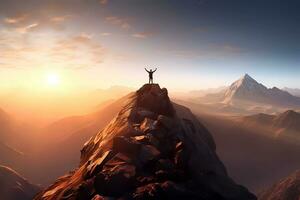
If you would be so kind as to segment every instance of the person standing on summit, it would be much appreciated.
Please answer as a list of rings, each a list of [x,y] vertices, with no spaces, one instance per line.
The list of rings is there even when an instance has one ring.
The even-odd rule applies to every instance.
[[[148,72],[149,78],[149,84],[153,84],[153,74],[157,69],[157,68],[153,71],[151,68],[149,72],[146,68],[144,69]]]

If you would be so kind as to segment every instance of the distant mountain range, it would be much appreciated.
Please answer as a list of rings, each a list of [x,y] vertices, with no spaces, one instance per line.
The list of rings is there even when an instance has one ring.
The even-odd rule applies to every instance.
[[[225,94],[223,102],[226,103],[233,103],[236,101],[255,102],[265,104],[277,105],[282,106],[300,106],[300,98],[296,97],[285,91],[278,89],[277,87],[269,88],[260,83],[259,83],[247,74],[244,75],[244,76],[232,84],[227,90]]]
[[[294,96],[288,92],[280,89],[276,87],[268,88],[262,84],[258,82],[249,75],[245,73],[245,75],[230,85],[228,88],[215,93],[211,93],[204,96],[190,99],[185,101],[196,104],[203,107],[202,110],[206,110],[210,112],[237,114],[254,114],[262,112],[265,113],[278,113],[289,109],[296,110],[300,110],[300,97]]]
[[[265,129],[265,132],[270,134],[276,138],[286,139],[287,140],[295,143],[295,142],[300,144],[300,113],[296,112],[292,110],[289,110],[282,113],[276,115],[272,115],[266,114],[261,113],[249,116],[243,117],[240,120],[240,125],[247,126],[245,127],[250,126],[255,127],[258,129]]]

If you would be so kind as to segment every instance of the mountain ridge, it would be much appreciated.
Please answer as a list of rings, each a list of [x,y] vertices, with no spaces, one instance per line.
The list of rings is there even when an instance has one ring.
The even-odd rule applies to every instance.
[[[295,143],[300,143],[300,113],[293,110],[287,110],[287,111],[280,113],[276,115],[275,114],[271,115],[263,113],[242,117],[242,118],[238,120],[241,124],[242,125],[248,127],[252,127],[263,128],[267,134],[268,135],[272,137],[274,137],[278,139],[282,139]]]
[[[59,179],[47,189],[36,197],[36,199],[55,199],[59,198],[70,199],[74,198],[83,199],[109,197],[120,197],[124,199],[172,199],[176,197],[180,199],[237,199],[257,199],[247,189],[234,183],[228,176],[224,166],[216,154],[214,140],[208,131],[187,108],[176,104],[172,104],[168,96],[168,92],[165,88],[161,89],[157,84],[147,84],[131,95],[117,116],[101,131],[86,142],[81,152],[81,161],[78,169]],[[200,184],[202,187],[196,186]]]

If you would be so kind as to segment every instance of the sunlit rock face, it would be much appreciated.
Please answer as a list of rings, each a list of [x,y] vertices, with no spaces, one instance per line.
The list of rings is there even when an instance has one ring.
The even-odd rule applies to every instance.
[[[79,168],[58,180],[47,189],[38,195],[35,199],[103,199],[107,198],[118,199],[132,199],[136,200],[143,199],[169,199],[238,200],[257,199],[243,187],[236,184],[228,177],[224,166],[215,153],[215,142],[207,130],[186,107],[171,103],[166,88],[161,89],[158,84],[146,84],[128,98],[125,105],[114,119],[100,132],[86,142],[81,152],[81,160]]]
[[[259,199],[262,200],[299,200],[300,198],[300,170],[299,170],[287,177],[281,180],[270,188],[266,190],[259,195]]]

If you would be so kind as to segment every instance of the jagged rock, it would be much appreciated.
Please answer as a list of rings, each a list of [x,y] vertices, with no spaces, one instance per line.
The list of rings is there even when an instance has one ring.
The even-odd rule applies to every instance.
[[[160,125],[167,129],[168,130],[172,130],[170,129],[174,128],[174,120],[168,117],[163,115],[159,115],[157,119],[157,123],[159,127]]]
[[[168,116],[172,116],[176,113],[173,107],[170,102],[167,91],[166,89],[160,89],[159,85],[157,84],[147,84],[140,88],[137,92],[137,101],[136,103],[138,107],[143,107],[143,108],[151,111],[159,115],[160,114]]]
[[[148,110],[142,109],[141,108],[137,110],[137,115],[142,119],[148,118],[149,119],[156,119],[157,117],[157,115],[153,112]]]
[[[145,136],[147,136],[149,143],[150,144],[156,147],[158,147],[160,145],[160,141],[154,136],[152,135],[154,134],[149,133]]]
[[[190,200],[195,199],[199,199],[193,193],[182,187],[170,181],[165,181],[167,182],[159,183],[154,183],[150,184],[137,188],[137,189],[133,195],[133,199],[136,200],[154,200],[175,199],[188,199]]]
[[[109,196],[115,196],[117,197],[125,193],[130,190],[134,186],[135,182],[135,178],[136,172],[135,166],[123,163],[118,163],[118,165],[114,165],[109,169],[106,168],[105,170],[97,175],[95,179],[95,186],[96,192],[102,195]]]
[[[155,180],[154,176],[149,176],[144,175],[140,176],[136,178],[137,182],[137,185],[140,186],[146,185],[150,183],[155,182]]]
[[[98,195],[96,195],[90,200],[105,200],[105,198],[97,194]]]
[[[182,150],[183,148],[183,143],[184,142],[180,141],[176,144],[175,150],[178,151]]]
[[[143,164],[147,164],[146,163],[155,159],[157,159],[160,154],[160,153],[154,146],[150,145],[146,145],[142,146],[140,153],[138,157],[139,161]]]
[[[144,118],[144,119],[140,126],[140,130],[146,133],[147,131],[151,131],[155,129],[155,125],[154,123],[155,121],[151,119],[147,118]]]
[[[71,199],[75,197],[102,198],[113,198],[121,200],[141,199],[146,200],[156,199],[223,200],[256,200],[255,196],[248,192],[245,188],[234,183],[228,176],[225,168],[215,152],[216,148],[213,138],[208,131],[186,107],[171,103],[166,89],[162,89],[156,84],[147,84],[129,97],[128,102],[114,119],[100,132],[93,137],[84,145],[79,168],[72,173],[60,179],[42,193],[35,199],[49,200],[62,199]],[[92,188],[85,183],[93,183]],[[96,193],[100,196],[95,197]]]
[[[145,135],[140,135],[142,136],[135,136],[134,139],[139,142],[142,143],[148,143],[149,142],[149,138]]]
[[[149,200],[160,199],[162,197],[161,194],[163,192],[161,188],[159,183],[150,183],[150,184],[137,188],[135,193],[133,195],[133,199],[138,200],[143,200],[145,199]]]
[[[164,129],[155,128],[154,130],[150,130],[148,134],[150,134],[154,136],[154,137],[159,139],[160,140],[167,139],[168,135],[168,132]]]
[[[174,163],[170,160],[168,159],[161,159],[159,160],[158,160],[156,168],[158,170],[173,170],[175,167]]]
[[[95,193],[94,192],[94,189],[93,184],[94,186],[94,181],[92,180],[88,180],[83,182],[79,185],[78,191],[77,189],[76,199],[78,200],[82,200],[89,199],[91,198],[91,194]]]
[[[176,153],[175,158],[175,164],[178,168],[185,169],[187,168],[188,159],[188,155],[183,151],[185,150],[180,150]]]
[[[89,160],[88,162],[87,171],[90,172],[86,175],[88,176],[92,176],[96,174],[100,171],[101,171],[105,163],[113,156],[113,152],[111,151],[106,151],[102,156],[97,159],[96,159],[93,161]]]
[[[140,151],[141,147],[140,143],[139,143],[135,140],[132,138],[127,138],[123,136],[118,136],[113,139],[113,151],[118,152],[120,152],[132,154],[136,154]]]
[[[187,180],[187,176],[186,175],[183,171],[179,170],[167,170],[169,171],[164,170],[160,170],[156,172],[155,171],[155,176],[159,182],[170,180],[172,181],[181,182]]]

